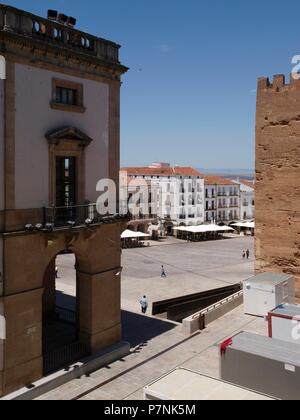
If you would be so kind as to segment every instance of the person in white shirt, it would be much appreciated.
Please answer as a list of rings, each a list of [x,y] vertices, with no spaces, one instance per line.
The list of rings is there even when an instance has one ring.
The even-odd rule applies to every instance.
[[[148,301],[146,296],[142,296],[144,297],[140,300],[141,309],[143,314],[146,314],[148,307]]]

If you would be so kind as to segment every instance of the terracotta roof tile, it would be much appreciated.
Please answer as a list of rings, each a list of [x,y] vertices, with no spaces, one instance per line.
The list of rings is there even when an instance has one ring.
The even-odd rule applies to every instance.
[[[203,174],[197,170],[191,167],[161,167],[157,168],[143,167],[125,167],[120,170],[126,172],[130,175],[137,175],[160,176],[183,176],[202,177],[203,179]]]
[[[243,184],[251,188],[255,189],[255,183],[254,183],[249,180],[240,179],[239,182],[241,184]]]
[[[217,176],[205,176],[204,178],[206,186],[207,185],[220,185],[224,186],[229,185],[236,185],[234,186],[238,185],[232,181],[228,179]]]

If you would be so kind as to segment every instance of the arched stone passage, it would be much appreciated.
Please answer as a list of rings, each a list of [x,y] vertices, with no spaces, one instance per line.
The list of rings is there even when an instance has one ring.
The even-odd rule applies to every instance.
[[[63,229],[52,232],[35,232],[25,235],[14,234],[4,237],[4,252],[8,255],[14,255],[16,258],[6,258],[4,270],[4,290],[3,305],[6,316],[7,326],[7,336],[3,352],[3,370],[0,374],[0,382],[5,376],[6,380],[0,388],[0,393],[8,393],[29,383],[33,383],[43,376],[43,352],[42,345],[43,327],[43,296],[45,289],[44,281],[45,277],[53,275],[53,261],[57,254],[67,248],[76,254],[77,290],[79,297],[78,342],[84,346],[90,354],[95,353],[121,340],[121,267],[120,231],[126,228],[123,223],[114,223],[71,229]]]
[[[43,366],[44,374],[50,373],[68,363],[75,361],[89,353],[85,346],[81,345],[79,340],[80,310],[80,299],[78,283],[78,265],[76,256],[71,250],[64,250],[53,258],[46,269],[43,281],[42,310],[42,342]]]

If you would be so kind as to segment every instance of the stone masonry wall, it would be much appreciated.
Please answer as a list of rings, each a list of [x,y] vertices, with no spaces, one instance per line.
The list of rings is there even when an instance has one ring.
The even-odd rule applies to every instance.
[[[259,78],[257,100],[256,135],[256,262],[257,272],[270,271],[276,271],[295,274],[297,284],[297,297],[300,298],[300,80],[291,79],[290,84],[286,85],[284,75],[275,75],[272,83],[266,78]]]

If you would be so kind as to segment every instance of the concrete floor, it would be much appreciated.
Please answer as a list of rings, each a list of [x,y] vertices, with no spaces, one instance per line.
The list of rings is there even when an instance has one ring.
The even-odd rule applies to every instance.
[[[141,400],[143,396],[143,387],[177,367],[182,366],[213,377],[219,378],[219,353],[218,344],[242,330],[255,332],[264,335],[268,334],[265,320],[244,315],[242,306],[238,308],[211,324],[202,332],[190,338],[183,334],[181,325],[141,315],[138,301],[142,294],[147,294],[150,301],[171,298],[235,283],[254,275],[254,260],[242,261],[242,249],[250,249],[253,256],[253,238],[239,238],[213,242],[197,243],[185,243],[172,238],[145,249],[132,249],[123,251],[123,263],[122,298],[123,338],[131,343],[132,351],[130,355],[123,359],[101,369],[87,377],[72,381],[44,395],[39,399],[48,400],[90,399],[95,400]],[[58,286],[69,294],[72,289],[74,280],[72,266],[74,262],[73,257],[69,255],[58,258],[60,277]],[[167,279],[160,279],[160,268],[163,263],[168,275]]]
[[[171,323],[136,314],[124,313],[124,332],[125,338],[130,339],[135,346],[131,354],[123,359],[101,369],[86,377],[72,381],[40,397],[39,400],[68,400],[72,399],[91,400],[142,400],[144,387],[177,367],[181,366],[212,377],[219,378],[219,350],[218,345],[226,339],[242,331],[248,331],[267,336],[267,323],[262,319],[244,315],[242,306],[241,306],[208,326],[203,332],[190,338],[185,336],[182,332],[181,326],[171,324]]]

